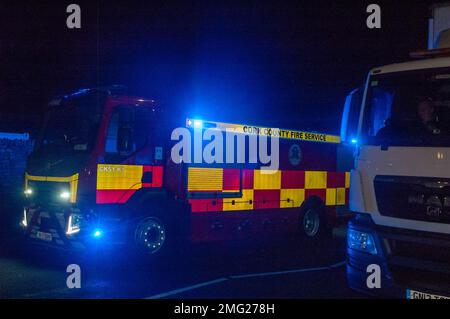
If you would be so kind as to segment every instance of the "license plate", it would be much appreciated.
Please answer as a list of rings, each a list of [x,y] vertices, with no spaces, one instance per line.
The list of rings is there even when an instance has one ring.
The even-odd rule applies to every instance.
[[[407,289],[406,292],[406,298],[409,299],[450,299],[450,297],[446,296],[432,294],[418,291],[409,289]]]
[[[52,241],[52,234],[50,233],[42,232],[38,231],[36,235],[37,238],[41,240],[48,241]]]

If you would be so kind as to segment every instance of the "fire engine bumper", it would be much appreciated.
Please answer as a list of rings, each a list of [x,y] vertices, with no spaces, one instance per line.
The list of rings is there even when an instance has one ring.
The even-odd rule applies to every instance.
[[[93,215],[92,210],[82,209],[75,207],[50,207],[44,208],[32,206],[24,207],[23,217],[21,222],[26,246],[34,246],[36,245],[62,251],[83,252],[114,251],[120,246],[124,245],[126,238],[125,233],[126,231],[122,220],[108,216],[99,217],[98,213]]]
[[[368,215],[360,215],[349,222],[347,242],[347,282],[350,287],[358,291],[372,296],[398,298],[409,298],[413,296],[420,298],[431,298],[435,296],[450,296],[450,254],[442,252],[445,246],[447,251],[450,246],[450,237],[437,234],[425,234],[421,232],[409,231],[393,228],[376,226]],[[369,234],[372,242],[365,246],[373,246],[370,252],[359,249],[351,242],[356,240],[349,235],[355,236],[355,234]],[[374,284],[374,267],[369,265],[375,265],[379,267],[380,279],[378,289]],[[427,250],[427,256],[421,253],[422,249]]]

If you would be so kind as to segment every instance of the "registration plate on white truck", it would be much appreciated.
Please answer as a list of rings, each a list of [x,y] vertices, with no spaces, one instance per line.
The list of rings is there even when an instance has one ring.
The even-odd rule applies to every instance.
[[[407,289],[406,292],[406,298],[409,299],[450,299],[450,297],[446,296],[432,294],[418,291],[409,289]]]
[[[42,232],[38,231],[36,234],[36,237],[41,240],[46,241],[52,241],[52,234],[50,233]]]

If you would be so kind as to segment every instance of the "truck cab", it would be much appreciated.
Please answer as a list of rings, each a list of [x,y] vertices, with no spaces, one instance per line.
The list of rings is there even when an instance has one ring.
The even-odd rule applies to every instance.
[[[343,140],[354,148],[354,168],[351,172],[350,183],[350,210],[358,215],[349,223],[347,238],[347,276],[350,287],[371,295],[413,298],[440,298],[450,295],[450,93],[450,43],[445,43],[444,39],[449,30],[444,30],[438,42],[439,46],[426,51],[417,52],[412,55],[420,60],[377,67],[369,72],[364,88],[349,95],[345,108],[342,125]],[[380,270],[380,281],[374,285],[369,277],[375,268]]]
[[[125,202],[129,197],[143,188],[157,190],[162,187],[162,149],[155,127],[159,114],[155,101],[141,98],[123,95],[121,87],[78,90],[56,98],[49,102],[49,109],[42,129],[36,140],[34,148],[27,161],[24,192],[26,198],[21,225],[28,240],[64,249],[83,249],[100,240],[115,243],[118,239],[125,240],[126,237],[116,235],[127,232],[127,225],[123,223],[125,213],[114,204]],[[127,172],[121,172],[117,164],[127,164]],[[101,178],[101,174],[115,177],[106,180]],[[157,244],[161,236],[156,236],[154,239]]]

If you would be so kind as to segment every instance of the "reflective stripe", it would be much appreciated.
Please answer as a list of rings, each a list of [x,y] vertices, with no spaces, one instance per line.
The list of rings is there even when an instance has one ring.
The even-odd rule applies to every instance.
[[[209,212],[251,210],[274,208],[291,208],[300,207],[305,200],[312,196],[318,196],[327,206],[344,205],[348,202],[348,172],[306,171],[277,171],[272,174],[265,174],[260,170],[244,170],[240,173],[238,169],[227,169],[199,167],[189,167],[188,172],[188,193],[196,192],[196,197],[190,197],[189,201],[193,212]],[[238,196],[234,196],[219,198],[208,198],[206,194],[211,191],[219,193],[233,193]],[[204,198],[200,195],[205,192]],[[238,188],[242,183],[242,189]]]
[[[202,168],[190,167],[188,170],[188,191],[221,191],[223,188],[223,169],[219,168]]]
[[[143,165],[111,165],[99,164],[97,172],[97,189],[106,190],[127,190],[134,189],[134,190],[142,188],[142,184],[141,181],[143,173]]]
[[[345,172],[345,188],[349,188],[350,186],[350,172]]]
[[[326,199],[325,203],[327,206],[336,205],[336,199],[337,201],[336,194],[336,189],[334,188],[327,188],[326,191]]]
[[[202,120],[200,123],[202,129],[213,128],[223,131],[227,131],[240,134],[264,136],[276,137],[286,139],[302,140],[311,142],[334,143],[340,143],[340,136],[334,135],[301,131],[285,129],[263,127],[257,126],[209,121]],[[197,121],[192,119],[186,119],[186,126],[189,128],[198,128],[194,126]]]
[[[256,190],[277,189],[281,189],[281,171],[270,172],[261,170],[255,170],[254,173],[254,189]]]
[[[115,203],[122,204],[127,202],[136,191],[143,188],[162,187],[163,183],[163,166],[132,165],[103,164],[98,164],[97,169],[96,198],[96,204],[111,204]],[[152,174],[151,182],[142,184],[142,178],[145,172],[151,172]]]
[[[253,210],[254,196],[254,191],[252,190],[243,190],[242,193],[242,197],[240,198],[232,199],[228,199],[228,198],[223,200],[223,211],[249,210]]]
[[[300,207],[303,202],[304,202],[305,198],[305,190],[303,189],[281,189],[280,198],[280,208],[285,208]]]
[[[337,188],[336,191],[336,205],[345,205],[346,203],[346,189],[345,187],[343,188]]]
[[[306,171],[305,174],[305,189],[323,189],[327,188],[327,172],[325,171]]]

